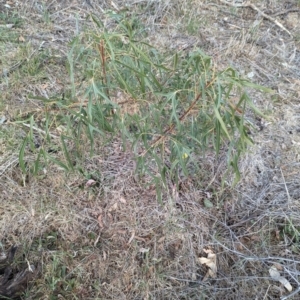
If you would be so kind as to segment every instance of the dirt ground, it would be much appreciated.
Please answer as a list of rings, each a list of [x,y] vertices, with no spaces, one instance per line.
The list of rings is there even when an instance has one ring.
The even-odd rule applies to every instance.
[[[11,1],[0,1],[0,63],[2,75],[0,79],[0,250],[4,253],[13,245],[19,245],[13,271],[17,273],[31,265],[38,275],[26,288],[20,299],[291,299],[300,299],[300,122],[300,2],[295,0],[235,1],[158,0],[98,1]],[[136,14],[147,30],[147,40],[159,49],[188,52],[195,48],[200,48],[213,59],[216,69],[231,66],[253,82],[271,88],[275,93],[265,95],[249,91],[254,102],[264,114],[265,118],[249,116],[256,129],[252,134],[255,144],[240,160],[241,180],[234,188],[229,180],[221,187],[222,176],[226,169],[226,155],[217,158],[212,155],[198,162],[203,168],[202,179],[197,182],[187,180],[182,183],[181,190],[165,196],[163,206],[157,202],[153,186],[147,189],[133,177],[133,153],[121,151],[121,141],[115,140],[109,150],[99,147],[93,156],[85,159],[84,168],[97,176],[97,185],[89,188],[81,174],[67,174],[55,165],[50,165],[41,177],[23,177],[18,164],[19,151],[25,131],[11,121],[18,115],[38,106],[28,95],[48,97],[62,94],[70,84],[66,63],[72,38],[94,25],[85,18],[91,13],[100,16],[108,29],[112,25],[107,11],[127,12],[129,17]],[[32,63],[38,55],[40,61]],[[43,71],[35,73],[35,67]]]

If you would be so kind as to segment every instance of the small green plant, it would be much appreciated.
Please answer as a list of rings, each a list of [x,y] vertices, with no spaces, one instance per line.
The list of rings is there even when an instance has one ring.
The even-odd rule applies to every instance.
[[[9,24],[11,25],[6,27],[8,27],[12,26],[13,27],[19,27],[21,26],[23,22],[19,15],[15,13],[10,13],[3,11],[4,12],[0,12],[0,24],[5,24],[5,25]]]
[[[41,8],[42,16],[45,23],[48,24],[51,22],[50,13],[48,9],[48,8],[45,3],[42,3]]]
[[[239,178],[238,161],[241,154],[252,141],[248,134],[251,124],[247,119],[245,114],[248,108],[256,113],[260,114],[247,94],[247,87],[266,92],[270,90],[243,79],[231,66],[223,70],[217,70],[211,58],[197,48],[188,54],[180,53],[163,53],[143,40],[145,32],[139,29],[123,15],[112,14],[115,24],[115,30],[109,33],[95,16],[91,16],[95,25],[94,30],[74,39],[68,58],[68,67],[72,84],[70,99],[63,100],[38,98],[48,107],[43,131],[45,143],[41,149],[35,151],[32,144],[33,130],[36,126],[35,121],[31,119],[31,128],[20,152],[20,164],[24,172],[24,150],[27,145],[31,145],[31,149],[36,152],[37,157],[34,168],[35,172],[39,169],[40,159],[53,161],[68,171],[77,169],[87,144],[93,155],[95,138],[105,144],[114,136],[119,136],[124,142],[124,148],[129,143],[137,157],[137,173],[150,175],[156,187],[158,200],[162,197],[162,190],[167,187],[167,179],[171,179],[176,185],[180,175],[191,176],[191,166],[197,164],[197,156],[204,156],[209,151],[218,154],[227,150],[228,164],[234,170],[237,182]],[[63,160],[56,159],[45,150],[46,145],[53,141],[50,132],[59,126],[64,126],[64,133],[56,140],[63,155]],[[83,101],[79,102],[75,96],[78,92],[77,88],[78,74],[84,74],[85,89],[82,95]],[[137,109],[124,112],[123,104]],[[118,98],[127,99],[120,103]]]
[[[293,220],[288,218],[286,221],[286,223],[283,228],[282,231],[283,234],[287,235],[290,239],[292,241],[296,243],[294,244],[299,244],[300,234],[300,230],[299,226],[295,226]]]
[[[23,22],[21,18],[15,13],[10,13],[7,11],[2,11],[4,12],[0,12],[0,42],[18,42],[19,34],[13,29],[18,28],[20,28],[21,27]]]

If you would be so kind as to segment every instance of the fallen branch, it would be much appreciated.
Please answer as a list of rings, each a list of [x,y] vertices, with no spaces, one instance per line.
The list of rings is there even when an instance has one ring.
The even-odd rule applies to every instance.
[[[257,12],[265,18],[274,23],[280,28],[291,36],[292,36],[291,32],[287,29],[277,20],[275,18],[268,15],[261,11],[257,6],[253,4],[248,1],[245,2],[240,4],[233,4],[224,0],[220,0],[221,3],[234,7],[241,7],[245,8],[248,7],[256,11]]]

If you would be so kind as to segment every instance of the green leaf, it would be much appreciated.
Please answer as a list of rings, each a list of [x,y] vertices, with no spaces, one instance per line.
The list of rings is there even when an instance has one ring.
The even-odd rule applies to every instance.
[[[216,116],[220,124],[222,129],[227,136],[230,141],[231,139],[231,137],[228,132],[226,128],[226,126],[217,108],[215,106],[214,108],[215,116]]]
[[[25,148],[28,143],[28,135],[24,140],[21,146],[19,153],[19,161],[20,167],[23,173],[26,174],[26,170],[24,158]]]
[[[69,151],[65,142],[65,136],[61,135],[61,141],[63,148],[64,155],[66,160],[68,164],[68,167],[72,170],[74,170],[73,164],[71,159],[70,156]]]
[[[47,153],[47,155],[46,153],[48,159],[49,159],[57,165],[61,167],[66,171],[70,171],[69,170],[68,166],[59,160],[58,160]]]
[[[205,200],[204,198],[204,206],[207,208],[213,208],[214,206],[212,202],[206,198]]]

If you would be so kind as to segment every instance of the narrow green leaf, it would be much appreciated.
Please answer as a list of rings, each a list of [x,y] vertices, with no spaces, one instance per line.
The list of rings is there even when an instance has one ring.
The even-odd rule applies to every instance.
[[[28,135],[24,140],[21,146],[19,153],[19,164],[21,169],[24,174],[26,174],[26,168],[24,158],[25,148],[28,143]]]
[[[34,163],[33,174],[36,176],[37,175],[39,170],[40,158],[42,154],[42,150],[43,151],[41,148],[36,159]]]
[[[173,59],[173,69],[176,70],[178,65],[178,53],[176,52]]]
[[[215,106],[214,108],[215,116],[216,116],[220,124],[222,129],[227,136],[230,141],[231,139],[231,138],[226,128],[226,126],[222,119],[222,118],[217,108]]]
[[[96,23],[97,26],[102,29],[103,28],[105,29],[104,25],[101,20],[99,20],[98,16],[94,15],[95,14],[90,14],[91,17],[94,23]]]
[[[204,200],[204,206],[207,208],[213,208],[214,206],[212,202],[206,198]]]
[[[66,145],[65,141],[65,137],[62,135],[61,134],[61,139],[62,147],[65,158],[67,162],[68,168],[71,168],[69,169],[74,170],[74,167],[72,161],[70,157],[69,151]]]
[[[51,160],[51,161],[65,170],[65,171],[69,171],[69,170],[68,166],[59,160],[58,160],[47,153],[47,158]]]
[[[158,203],[163,206],[162,195],[162,188],[160,178],[156,177],[154,177],[156,191],[156,195]]]

